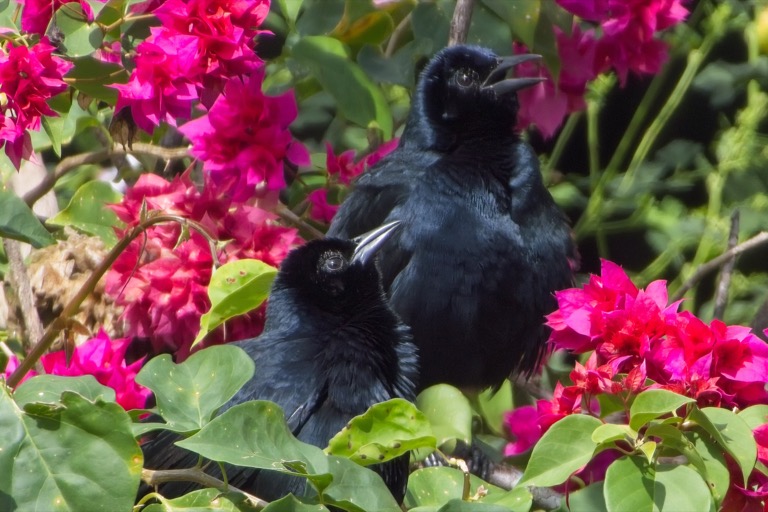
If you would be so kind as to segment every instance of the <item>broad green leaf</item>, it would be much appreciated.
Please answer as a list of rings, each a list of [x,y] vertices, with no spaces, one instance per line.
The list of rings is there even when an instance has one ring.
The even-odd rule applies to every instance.
[[[61,134],[64,122],[64,120],[60,117],[56,117],[42,116],[41,120],[41,124],[51,143],[52,148],[57,156],[61,157]]]
[[[66,77],[74,81],[71,85],[78,90],[92,97],[112,105],[117,101],[117,90],[106,85],[126,81],[128,76],[123,67],[115,63],[109,63],[98,60],[89,55],[73,59],[74,67],[67,73]]]
[[[561,506],[558,512],[608,512],[605,502],[604,493],[604,482],[601,481],[570,493],[567,497],[567,502],[565,495],[562,500]]]
[[[359,464],[366,466],[393,459],[417,448],[435,448],[435,441],[429,421],[414,405],[403,399],[394,399],[371,406],[364,414],[355,417],[335,436],[330,440],[326,453],[349,458]]]
[[[627,425],[619,424],[614,424],[608,423],[600,426],[592,433],[592,441],[598,444],[609,443],[615,441],[630,439],[634,440],[637,439],[637,432],[632,429]]]
[[[82,7],[79,3],[69,3],[61,6],[55,13],[55,23],[60,30],[64,37],[63,43],[66,53],[69,57],[80,57],[91,54],[100,47],[103,41],[104,33],[96,22],[88,23]]]
[[[43,226],[29,207],[13,192],[4,188],[0,188],[0,237],[9,238],[30,244],[37,249],[55,243],[54,239]]]
[[[657,448],[657,443],[654,441],[646,441],[637,448],[645,456],[649,463],[652,462]]]
[[[686,466],[667,466],[661,465],[656,468],[652,467],[644,457],[633,456],[620,458],[609,466],[604,485],[604,494],[608,510],[641,512],[664,511],[710,511],[712,504],[712,499],[705,482],[697,472]]]
[[[630,427],[637,431],[644,425],[651,420],[675,411],[683,405],[696,402],[695,400],[664,389],[652,389],[641,392],[635,399],[630,408]]]
[[[167,499],[158,504],[153,504],[141,509],[142,512],[194,512],[217,511],[227,512],[246,511],[250,511],[254,509],[244,504],[245,498],[242,494],[236,493],[225,494],[216,489],[208,488],[195,491],[174,499]]]
[[[346,459],[333,456],[326,456],[320,448],[302,442],[293,437],[286,423],[283,411],[276,404],[266,401],[251,401],[232,407],[206,425],[196,434],[175,444],[210,459],[248,467],[272,470],[292,475],[306,477],[323,495],[324,503],[348,509],[356,507],[366,510],[388,510],[398,512],[399,508],[383,482],[377,474]]]
[[[278,0],[279,5],[282,13],[289,25],[289,26],[293,27],[296,21],[296,19],[301,8],[303,0]]]
[[[419,394],[416,400],[417,407],[426,417],[432,426],[432,430],[439,446],[450,440],[459,440],[469,444],[472,436],[472,419],[473,413],[470,403],[460,390],[445,384],[439,384],[426,389]]]
[[[593,456],[597,444],[592,439],[593,433],[603,423],[598,419],[587,415],[575,414],[563,418],[551,426],[534,447],[527,467],[518,485],[532,485],[542,487],[557,485],[567,480],[570,475],[585,465]]]
[[[415,40],[425,39],[431,42],[433,53],[447,45],[452,12],[445,9],[444,6],[437,2],[420,2],[413,10],[411,14],[411,23],[413,30]]]
[[[453,499],[438,509],[438,512],[509,512],[510,509],[506,507],[493,504],[489,504],[481,502],[468,502],[461,499]]]
[[[296,23],[296,29],[301,36],[307,36],[325,34],[330,33],[342,18],[346,4],[345,0],[304,0],[302,4],[303,10]]]
[[[52,218],[48,220],[49,224],[59,226],[72,226],[85,233],[98,236],[108,247],[112,247],[118,240],[113,228],[122,224],[115,213],[106,204],[119,202],[122,197],[109,183],[96,180],[87,182],[78,188],[67,206]]]
[[[478,45],[491,49],[499,55],[509,55],[513,52],[510,43],[511,37],[511,33],[509,25],[495,13],[480,2],[477,3],[473,11],[470,28],[467,37],[467,43]]]
[[[351,61],[343,44],[335,39],[323,36],[308,36],[301,39],[293,48],[293,57],[311,70],[324,89],[334,97],[342,113],[346,118],[364,128],[374,125],[383,131],[384,140],[388,140],[392,137],[393,121],[389,106],[380,88],[370,80],[359,66]]]
[[[516,487],[510,491],[504,491],[500,489],[498,493],[494,492],[490,492],[483,500],[484,503],[494,504],[504,506],[508,510],[515,512],[527,512],[531,509],[533,498],[529,490],[524,487]],[[489,487],[487,484],[483,486]]]
[[[394,29],[394,23],[389,13],[384,10],[376,9],[369,0],[347,0],[343,17],[330,34],[330,36],[352,46],[360,46],[364,44],[371,44],[378,45],[384,42]]]
[[[745,484],[756,463],[757,451],[757,446],[751,430],[745,421],[731,411],[721,408],[710,407],[702,409],[695,408],[689,418],[694,421],[713,437],[737,462],[742,472],[742,485]]]
[[[382,50],[377,46],[366,45],[357,53],[357,62],[371,79],[378,83],[389,83],[401,85],[412,89],[416,81],[416,66],[419,61],[432,53],[432,42],[426,39],[418,39],[409,42],[402,46],[391,57],[385,57]]]
[[[300,501],[292,495],[288,495],[278,500],[271,502],[268,506],[263,509],[263,512],[328,512],[328,510],[325,506],[318,504],[308,504]]]
[[[419,469],[410,474],[404,504],[409,509],[417,507],[430,507],[436,510],[450,500],[462,498],[464,482],[464,473],[456,468],[448,467],[428,467]],[[504,504],[515,501],[515,497],[505,500],[510,493],[485,482],[474,475],[470,475],[470,495],[474,495],[481,485],[488,490],[488,494],[482,501],[492,502],[497,501]],[[526,492],[518,496],[525,496]]]
[[[738,415],[747,425],[752,431],[759,426],[768,423],[768,405],[760,405],[751,406],[739,412]]]
[[[706,468],[705,479],[712,494],[716,505],[718,509],[730,485],[730,473],[728,469],[723,451],[711,436],[696,431],[686,432],[686,436],[692,440],[694,447]]]
[[[91,375],[72,377],[52,375],[37,375],[24,382],[15,390],[13,397],[20,408],[29,403],[59,403],[63,391],[72,391],[91,401],[103,400],[109,402],[115,402],[115,390],[101,384]]]
[[[499,390],[495,392],[491,389],[487,389],[479,394],[477,398],[477,406],[486,424],[495,433],[501,435],[505,435],[504,418],[507,413],[514,408],[512,388],[510,381],[506,378]]]
[[[273,281],[277,273],[275,268],[259,260],[251,259],[243,259],[227,263],[217,269],[212,275],[208,289],[208,293],[211,303],[211,309],[200,317],[201,328],[192,346],[194,346],[203,340],[205,336],[228,319],[244,314],[260,306],[267,298]]]
[[[14,20],[15,9],[18,4],[15,1],[12,5],[10,0],[0,0],[0,27],[12,29],[16,33],[20,32],[16,22],[19,20]]]
[[[55,405],[29,404],[22,410],[12,399],[5,389],[0,389],[0,491],[0,510],[101,511],[130,510],[136,497],[143,460],[141,450],[130,432],[130,417],[117,403],[99,401],[93,402],[69,390],[62,393],[60,403]]]
[[[702,458],[689,438],[679,429],[669,424],[655,424],[648,427],[645,433],[646,438],[652,437],[659,438],[663,447],[669,449],[674,450],[683,455],[687,458],[688,462],[696,468],[705,480],[707,479],[707,469]]]
[[[136,382],[154,391],[159,413],[175,431],[191,431],[203,427],[220,407],[232,398],[239,389],[250,379],[254,372],[254,363],[244,350],[234,345],[219,345],[206,348],[193,354],[185,361],[179,364],[174,364],[169,354],[160,355],[148,361],[136,377]]]

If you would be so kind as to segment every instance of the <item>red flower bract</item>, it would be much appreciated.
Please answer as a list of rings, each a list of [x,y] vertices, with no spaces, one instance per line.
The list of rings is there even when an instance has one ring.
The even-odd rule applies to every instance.
[[[47,104],[48,99],[68,89],[62,77],[72,67],[71,63],[53,55],[55,49],[44,36],[39,42],[31,47],[9,45],[8,54],[3,54],[0,48],[0,94],[4,95],[4,101],[0,102],[0,146],[4,145],[6,153],[18,170],[22,158],[28,159],[32,152],[31,143],[27,130],[40,130],[42,116],[59,116]]]
[[[288,127],[297,115],[295,100],[291,92],[276,96],[265,96],[262,91],[263,70],[259,70],[246,80],[230,79],[225,86],[224,91],[207,114],[184,125],[180,129],[192,142],[192,154],[204,161],[203,167],[218,186],[224,186],[236,201],[252,197],[257,190],[272,191],[284,188],[283,160],[287,159],[296,164],[309,164],[309,158],[305,148],[293,139]]]

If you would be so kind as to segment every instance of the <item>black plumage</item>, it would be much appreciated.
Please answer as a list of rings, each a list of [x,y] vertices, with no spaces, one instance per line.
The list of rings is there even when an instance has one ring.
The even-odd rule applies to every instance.
[[[283,408],[289,426],[299,440],[322,447],[355,416],[364,412],[373,404],[397,397],[413,400],[416,369],[416,350],[408,330],[387,305],[375,261],[375,254],[383,242],[397,230],[396,223],[381,227],[353,241],[329,238],[310,242],[292,251],[282,263],[270,295],[263,335],[238,343],[253,359],[257,368],[253,377],[222,410],[249,400],[261,399],[274,401]],[[291,492],[300,496],[304,489],[304,480],[270,472],[226,465],[229,484],[270,501]],[[197,455],[172,445],[179,438],[174,434],[164,431],[143,446],[146,467],[152,469],[169,469],[195,466]],[[395,497],[402,501],[408,477],[408,455],[371,468],[380,473]],[[177,496],[195,489],[195,483],[173,482],[160,487],[160,492],[166,496]],[[205,470],[220,478],[218,467],[212,464]]]
[[[542,182],[537,156],[514,131],[518,106],[515,90],[540,82],[537,78],[505,79],[506,72],[515,65],[539,56],[528,55],[500,58],[485,48],[455,45],[436,54],[423,71],[398,148],[360,177],[331,224],[329,236],[353,237],[387,221],[401,220],[401,228],[386,243],[380,253],[381,276],[392,307],[411,329],[420,354],[419,384],[422,388],[443,381],[469,390],[499,385],[512,372],[531,372],[540,360],[548,333],[543,316],[556,308],[552,292],[570,285],[576,253],[567,221]]]

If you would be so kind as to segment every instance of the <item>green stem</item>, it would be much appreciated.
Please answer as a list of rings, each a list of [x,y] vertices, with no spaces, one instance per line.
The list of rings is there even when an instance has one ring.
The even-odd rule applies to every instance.
[[[581,112],[570,114],[559,135],[551,153],[550,157],[544,167],[543,172],[544,182],[547,184],[551,183],[551,175],[559,161],[570,139],[575,131],[575,129],[581,119]]]

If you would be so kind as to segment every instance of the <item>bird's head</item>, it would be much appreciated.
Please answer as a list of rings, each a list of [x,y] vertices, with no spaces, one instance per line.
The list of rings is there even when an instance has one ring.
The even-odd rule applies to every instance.
[[[415,105],[420,114],[427,117],[433,126],[464,128],[478,122],[497,128],[514,126],[518,107],[516,91],[539,83],[543,79],[534,77],[516,78],[507,78],[507,73],[515,66],[523,62],[539,59],[540,55],[524,54],[507,57],[498,57],[491,50],[481,47],[460,45],[446,48],[435,55],[422,72]]]
[[[319,308],[334,311],[342,311],[355,306],[361,301],[383,299],[379,270],[376,265],[376,254],[386,241],[397,229],[399,220],[384,225],[352,240],[329,238],[311,241],[291,252],[282,263],[273,291],[290,289],[294,295]]]

